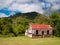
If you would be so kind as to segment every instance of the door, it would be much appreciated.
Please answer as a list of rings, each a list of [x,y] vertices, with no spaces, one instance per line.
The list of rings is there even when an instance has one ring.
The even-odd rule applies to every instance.
[[[42,31],[42,37],[44,37],[44,31]]]

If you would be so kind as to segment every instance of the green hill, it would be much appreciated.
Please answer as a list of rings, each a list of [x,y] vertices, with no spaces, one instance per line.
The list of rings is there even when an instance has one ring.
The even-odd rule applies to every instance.
[[[55,34],[54,35],[60,36],[60,33],[58,33],[58,32],[60,32],[58,29],[60,29],[60,28],[58,28],[58,25],[60,27],[59,23],[60,24],[60,20],[59,19],[60,19],[60,16],[59,16],[60,14],[59,13],[52,13],[51,16],[45,16],[45,15],[43,15],[36,12],[29,12],[29,13],[19,13],[12,16],[6,17],[5,18],[0,18],[0,35],[2,36],[3,35],[4,36],[5,35],[5,36],[20,36],[20,35],[24,34],[25,30],[28,29],[30,23],[38,23],[38,24],[50,24],[53,28],[56,28],[56,29],[54,29],[54,32]],[[56,34],[59,34],[59,35]],[[55,31],[55,30],[57,30]],[[56,32],[57,31],[57,33]]]

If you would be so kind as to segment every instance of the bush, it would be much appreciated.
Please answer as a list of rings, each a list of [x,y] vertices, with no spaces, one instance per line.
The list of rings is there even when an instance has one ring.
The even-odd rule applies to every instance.
[[[5,35],[8,37],[12,37],[16,36],[12,33],[7,34],[9,35]]]

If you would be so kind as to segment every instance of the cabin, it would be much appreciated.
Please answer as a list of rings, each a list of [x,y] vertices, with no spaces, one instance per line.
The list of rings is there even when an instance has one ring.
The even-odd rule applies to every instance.
[[[40,38],[47,37],[51,37],[52,35],[52,31],[53,31],[51,26],[50,25],[42,24],[30,24],[29,27],[25,32],[25,36],[32,37],[32,38],[37,37],[42,37]]]

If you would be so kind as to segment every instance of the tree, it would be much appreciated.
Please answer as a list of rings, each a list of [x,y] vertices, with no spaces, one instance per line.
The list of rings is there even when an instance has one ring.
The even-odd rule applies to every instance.
[[[28,22],[29,24],[28,19],[21,17],[19,17],[14,20],[13,21],[12,28],[13,26],[13,31],[16,37],[17,36],[21,34],[24,34],[26,29],[28,28]]]
[[[60,35],[60,14],[56,12],[53,12],[51,16],[50,17],[50,24],[53,28],[53,33],[54,35],[59,37]]]
[[[50,19],[46,18],[48,17],[40,14],[36,16],[34,20],[34,23],[43,24],[48,24],[49,20]]]

